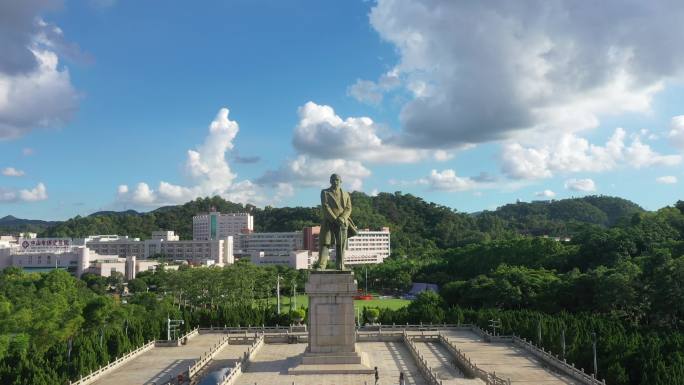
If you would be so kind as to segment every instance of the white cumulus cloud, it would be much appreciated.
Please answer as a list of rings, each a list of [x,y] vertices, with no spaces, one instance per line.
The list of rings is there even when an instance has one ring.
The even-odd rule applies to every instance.
[[[672,118],[671,121],[671,128],[668,135],[672,145],[684,151],[684,115],[680,115]]]
[[[72,84],[68,70],[60,65],[60,55],[75,57],[81,56],[77,46],[67,43],[60,28],[41,19],[40,13],[58,7],[61,2],[48,0],[0,1],[0,70],[0,140],[19,137],[35,129],[61,125],[69,119],[77,108],[79,96]]]
[[[120,201],[144,205],[158,205],[180,203],[194,199],[198,197],[219,195],[233,202],[258,204],[266,201],[258,187],[248,180],[236,181],[237,175],[233,173],[226,159],[226,153],[233,149],[233,142],[239,130],[238,123],[229,119],[229,112],[228,108],[222,108],[211,123],[204,143],[193,149],[187,151],[186,170],[188,179],[193,183],[189,185],[178,185],[161,180],[155,190],[144,182],[138,183],[133,191],[125,184],[118,186],[117,195]]]
[[[684,75],[684,51],[672,49],[670,45],[656,43],[671,41],[673,36],[684,36],[684,2],[673,0],[650,2],[607,0],[598,3],[568,0],[549,1],[545,0],[515,1],[498,0],[482,2],[425,0],[408,1],[379,0],[370,13],[370,22],[381,38],[395,46],[400,58],[391,72],[411,97],[403,106],[400,117],[404,142],[428,148],[444,148],[461,143],[475,143],[513,137],[514,133],[529,130],[548,133],[550,137],[597,127],[602,116],[633,112],[650,112],[653,96],[664,88],[665,81]],[[361,100],[377,104],[387,90],[381,87],[383,74],[377,82],[358,80],[350,93]]]
[[[379,104],[383,99],[385,91],[386,92],[396,88],[401,84],[401,81],[396,70],[392,70],[382,75],[378,82],[359,79],[351,86],[347,90],[348,94],[363,103],[374,105]]]
[[[566,180],[565,184],[565,188],[570,190],[584,192],[592,192],[596,191],[596,187],[595,182],[591,179],[572,179]]]
[[[324,187],[329,185],[329,178],[332,173],[336,173],[340,175],[342,179],[344,188],[353,191],[362,191],[363,180],[371,175],[371,171],[358,161],[350,161],[342,159],[317,159],[304,155],[299,155],[297,158],[286,161],[279,169],[267,172],[259,179],[259,183],[273,185],[281,183],[295,184],[304,187]]]
[[[664,184],[675,184],[679,181],[678,180],[676,176],[662,176],[657,178],[656,177],[656,181],[659,183]]]
[[[2,170],[2,175],[7,176],[13,177],[17,177],[24,176],[25,172],[21,170],[19,170],[13,167],[7,167]]]
[[[40,201],[48,199],[47,190],[45,185],[42,182],[37,184],[35,188],[29,189],[21,189],[19,190],[0,188],[0,202],[33,202]]]
[[[327,105],[320,105],[313,102],[308,102],[298,109],[299,121],[294,131],[293,142],[295,148],[299,153],[322,159],[344,159],[377,163],[412,163],[430,156],[431,152],[397,145],[393,141],[392,136],[381,137],[382,127],[378,126],[370,117],[349,117],[345,119],[337,115],[332,107]]]
[[[634,136],[629,144],[626,143],[626,133],[624,129],[617,128],[604,146],[592,144],[587,140],[572,134],[563,134],[555,143],[532,147],[526,147],[516,142],[505,143],[501,156],[501,168],[503,173],[514,179],[538,179],[551,177],[556,173],[585,172],[598,172],[611,170],[621,165],[630,166],[634,168],[643,168],[657,165],[666,166],[673,166],[681,163],[683,157],[679,155],[663,155],[655,151],[647,144],[643,143],[638,135]]]
[[[477,187],[478,183],[470,177],[459,177],[453,169],[447,169],[439,171],[433,169],[428,177],[422,181],[423,183],[428,185],[431,189],[441,191],[463,191],[470,190]]]
[[[553,198],[557,195],[556,194],[554,191],[547,189],[544,190],[539,192],[535,192],[535,196],[543,198]]]

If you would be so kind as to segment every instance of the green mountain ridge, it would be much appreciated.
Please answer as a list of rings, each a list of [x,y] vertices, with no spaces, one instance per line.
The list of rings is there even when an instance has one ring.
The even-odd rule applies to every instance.
[[[646,212],[643,208],[626,199],[606,196],[594,196],[548,201],[520,202],[504,205],[492,211],[483,211],[475,214],[463,213],[449,207],[426,201],[419,197],[399,192],[383,193],[373,196],[353,191],[354,219],[359,228],[379,228],[388,225],[392,232],[392,249],[398,254],[417,247],[426,249],[455,247],[495,239],[508,238],[515,235],[554,236],[572,236],[581,225],[613,226],[620,221],[630,220],[633,215]],[[221,212],[251,212],[255,217],[255,231],[290,231],[299,230],[303,227],[317,225],[319,221],[319,207],[258,207],[230,202],[218,197],[195,199],[182,205],[161,207],[144,214],[131,210],[123,212],[98,212],[85,217],[78,216],[62,222],[58,222],[40,232],[41,236],[68,237],[81,237],[94,234],[116,234],[147,238],[153,230],[174,230],[184,239],[192,239],[192,215],[214,209]]]

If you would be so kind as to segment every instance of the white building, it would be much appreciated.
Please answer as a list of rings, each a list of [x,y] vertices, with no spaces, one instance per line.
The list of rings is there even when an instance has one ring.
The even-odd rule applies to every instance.
[[[8,243],[4,241],[0,247],[0,268],[16,266],[28,271],[38,272],[51,270],[57,268],[65,269],[79,277],[84,273],[89,271],[92,262],[99,260],[117,257],[110,255],[100,255],[81,245],[74,245],[71,239],[65,238],[17,238],[15,242]]]
[[[231,236],[236,237],[241,234],[246,233],[251,233],[254,229],[254,219],[252,215],[248,213],[230,213],[211,212],[207,213],[203,213],[193,216],[193,240],[209,240],[224,239]]]
[[[318,253],[305,250],[295,250],[283,255],[267,255],[263,252],[250,253],[250,258],[251,262],[257,265],[285,265],[295,269],[310,269],[318,259]]]
[[[381,230],[374,230],[364,229],[358,231],[357,235],[348,239],[348,246],[345,255],[345,265],[368,264],[384,263],[385,258],[388,258],[391,252],[390,245],[390,232],[388,227],[383,227]],[[330,254],[335,257],[334,248]]]
[[[154,271],[159,268],[160,263],[158,261],[150,260],[138,260],[133,255],[126,258],[113,257],[101,258],[91,262],[88,272],[102,276],[110,277],[113,273],[118,272],[124,274],[125,280],[130,280],[136,278],[137,273],[145,271]]]
[[[221,266],[234,263],[233,250],[233,239],[230,235],[224,239],[204,240],[182,240],[172,231],[154,231],[150,240],[141,240],[136,238],[105,236],[93,236],[85,239],[84,244],[90,249],[100,254],[116,255],[120,257],[136,256],[138,260],[151,258],[160,255],[170,259],[179,260],[186,260],[198,264],[206,264],[206,260],[213,260],[216,265]]]
[[[239,234],[239,249],[241,253],[253,255],[263,252],[267,256],[288,256],[291,251],[299,250],[303,250],[303,233],[299,231],[292,232],[275,232],[257,233]]]

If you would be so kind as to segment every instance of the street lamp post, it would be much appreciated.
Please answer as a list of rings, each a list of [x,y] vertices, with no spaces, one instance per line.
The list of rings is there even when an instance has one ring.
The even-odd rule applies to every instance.
[[[591,332],[592,340],[593,360],[594,370],[594,374],[595,378],[598,378],[597,369],[597,353],[596,348],[597,340],[597,336],[595,332]]]
[[[280,279],[281,279],[280,275],[277,275],[277,282],[276,286],[277,298],[277,314],[280,314],[281,312],[280,290]]]
[[[542,334],[541,321],[541,317],[539,317],[538,322],[538,343],[540,347],[542,344]]]
[[[562,354],[562,358],[565,359],[566,353],[566,344],[565,333],[565,329],[562,329],[561,332],[561,340]]]

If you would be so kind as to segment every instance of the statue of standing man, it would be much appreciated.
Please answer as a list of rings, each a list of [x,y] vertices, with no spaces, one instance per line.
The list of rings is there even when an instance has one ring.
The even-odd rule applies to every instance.
[[[345,255],[348,237],[356,236],[357,230],[351,218],[352,206],[350,195],[341,189],[341,185],[342,181],[339,175],[333,173],[330,177],[330,187],[321,191],[321,198],[322,220],[319,237],[319,259],[320,269],[325,269],[329,258],[329,249],[335,244],[336,262],[336,267],[340,270],[344,270]]]

